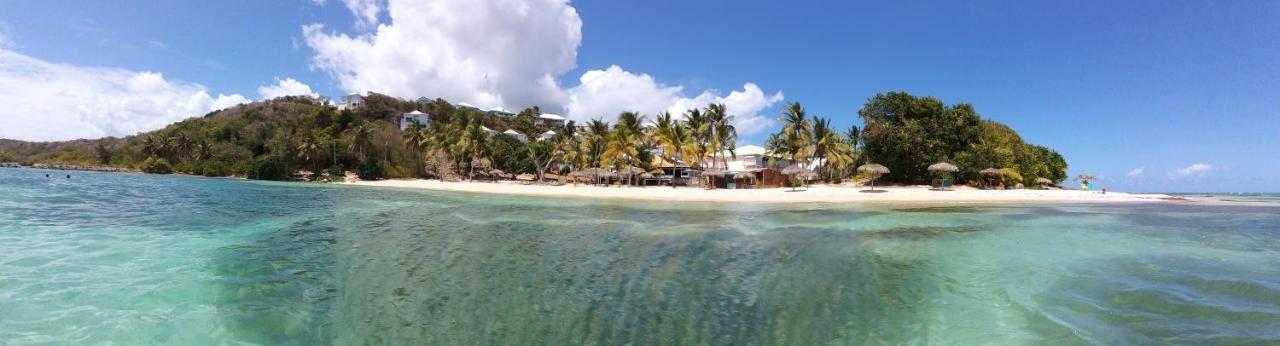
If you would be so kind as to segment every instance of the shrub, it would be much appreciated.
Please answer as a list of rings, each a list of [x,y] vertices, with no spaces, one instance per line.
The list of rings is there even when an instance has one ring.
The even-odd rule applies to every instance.
[[[360,165],[357,170],[357,174],[361,180],[375,180],[382,179],[385,175],[385,170],[381,161],[376,158],[369,158]]]
[[[285,180],[288,176],[288,170],[285,164],[273,158],[263,158],[254,161],[247,178],[259,180]]]
[[[218,161],[210,161],[204,163],[201,168],[201,174],[207,177],[221,177],[229,175],[230,169],[226,164]]]
[[[143,162],[142,170],[147,173],[158,174],[171,174],[173,171],[171,166],[168,161],[162,158],[156,158],[152,157]]]

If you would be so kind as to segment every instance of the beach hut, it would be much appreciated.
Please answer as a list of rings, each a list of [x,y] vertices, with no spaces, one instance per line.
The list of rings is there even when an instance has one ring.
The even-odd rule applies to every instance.
[[[876,191],[874,186],[874,182],[881,176],[890,172],[888,168],[882,165],[878,164],[865,164],[858,167],[857,170],[859,173],[863,173],[872,175],[871,182],[871,191]]]
[[[735,188],[738,188],[737,180],[745,180],[746,182],[745,186],[751,187],[755,186],[755,176],[752,172],[746,171],[741,171],[734,174],[735,184]]]
[[[946,162],[939,162],[927,167],[928,171],[932,172],[941,176],[939,183],[937,185],[940,190],[950,190],[952,183],[952,174],[958,171],[958,167],[953,164]]]
[[[701,177],[703,177],[708,185],[708,189],[714,189],[716,186],[716,179],[723,178],[724,172],[722,169],[714,167],[705,170],[701,172]]]
[[[983,180],[985,187],[989,189],[996,187],[991,181],[998,179],[1002,180],[1002,174],[1000,169],[994,168],[988,168],[980,171],[979,173],[983,176]]]
[[[1035,182],[1043,189],[1048,188],[1048,186],[1050,186],[1054,184],[1055,183],[1051,180],[1046,178],[1040,177],[1035,179]]]

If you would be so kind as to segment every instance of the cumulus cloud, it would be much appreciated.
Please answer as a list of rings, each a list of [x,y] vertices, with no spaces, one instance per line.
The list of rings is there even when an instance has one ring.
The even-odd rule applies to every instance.
[[[1144,168],[1136,168],[1134,169],[1129,171],[1126,175],[1127,177],[1134,178],[1142,176],[1144,173]]]
[[[258,92],[262,99],[272,99],[284,96],[308,96],[314,98],[318,98],[319,94],[312,91],[309,86],[292,78],[288,78],[282,79],[276,78],[277,83],[274,85],[266,85],[258,87]]]
[[[565,95],[555,79],[575,67],[577,50],[581,40],[581,22],[575,9],[564,0],[445,0],[427,1],[391,0],[387,5],[388,23],[379,24],[375,32],[354,36],[337,33],[327,33],[321,24],[303,26],[304,41],[315,53],[311,60],[312,66],[332,75],[346,91],[360,93],[371,91],[412,98],[421,96],[438,97],[490,107],[499,106],[515,110],[530,105],[557,107],[564,105]]]
[[[41,141],[128,135],[159,128],[175,121],[250,101],[237,94],[212,96],[202,85],[168,80],[162,74],[154,72],[138,72],[112,68],[86,67],[49,62],[0,48],[0,91],[0,128],[0,138]]]
[[[382,3],[378,0],[343,0],[344,5],[356,18],[356,27],[362,29],[367,29],[372,27],[378,23],[378,16],[382,10]],[[312,0],[315,1],[324,1],[322,0]]]
[[[565,0],[390,0],[386,2],[387,23],[377,23],[376,31],[355,36],[327,31],[320,23],[302,27],[306,44],[313,50],[312,67],[330,73],[347,92],[362,93],[372,91],[408,98],[435,97],[487,107],[518,109],[534,105],[553,111],[562,110],[572,119],[613,118],[621,111],[636,111],[648,114],[671,110],[675,114],[713,102],[725,103],[728,111],[735,116],[740,133],[750,134],[768,127],[773,120],[758,113],[783,99],[782,92],[767,94],[757,85],[747,82],[742,89],[725,95],[709,90],[687,98],[681,85],[663,85],[650,75],[626,71],[617,66],[585,72],[578,80],[580,84],[566,89],[558,85],[557,79],[575,67],[582,23],[575,9]],[[344,0],[355,17],[378,22],[379,1]]]
[[[568,90],[569,101],[566,107],[569,118],[581,121],[591,119],[611,119],[623,111],[636,111],[645,114],[654,114],[666,111],[678,116],[690,109],[704,107],[711,103],[724,103],[728,113],[735,116],[735,125],[741,134],[751,134],[766,128],[773,120],[758,113],[783,99],[781,91],[768,96],[758,85],[746,83],[741,91],[732,91],[726,96],[719,95],[714,91],[705,91],[695,97],[685,97],[682,92],[683,87],[663,85],[647,74],[631,73],[615,65],[603,70],[593,70],[585,72],[579,81],[579,85]]]
[[[1170,172],[1169,175],[1170,179],[1177,180],[1185,178],[1196,178],[1205,176],[1213,169],[1212,165],[1203,163],[1198,163],[1185,167],[1176,169]]]

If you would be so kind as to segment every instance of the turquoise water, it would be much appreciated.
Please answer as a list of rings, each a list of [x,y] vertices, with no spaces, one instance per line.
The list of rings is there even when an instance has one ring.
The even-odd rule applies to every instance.
[[[1111,206],[896,208],[888,206],[787,206],[579,201],[144,175],[73,172],[73,179],[44,179],[44,171],[0,168],[0,343],[9,344],[520,344],[920,344],[1045,343],[1070,344],[1280,344],[1280,207],[1264,206],[1123,205]]]

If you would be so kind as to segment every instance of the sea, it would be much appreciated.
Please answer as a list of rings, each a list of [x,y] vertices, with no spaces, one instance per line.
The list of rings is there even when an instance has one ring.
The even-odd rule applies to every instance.
[[[580,200],[139,174],[0,169],[0,344],[235,344],[292,345],[363,344],[498,345],[587,344],[812,345],[838,344],[1280,344],[1280,201],[1276,195],[1214,195],[1244,202],[1216,204],[1187,203],[975,206],[791,205]]]

